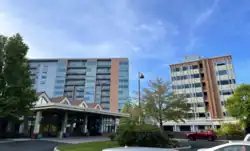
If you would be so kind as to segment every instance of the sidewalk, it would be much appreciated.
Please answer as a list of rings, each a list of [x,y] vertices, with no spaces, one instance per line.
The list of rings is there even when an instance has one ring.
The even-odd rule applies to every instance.
[[[244,141],[242,140],[215,140],[215,142],[223,142],[236,141]],[[185,139],[175,139],[174,137],[174,140],[187,142],[191,140]],[[208,141],[206,140],[198,140],[201,141]]]
[[[0,139],[0,143],[8,143],[13,142],[26,141],[33,140],[29,138],[17,138],[15,139]]]

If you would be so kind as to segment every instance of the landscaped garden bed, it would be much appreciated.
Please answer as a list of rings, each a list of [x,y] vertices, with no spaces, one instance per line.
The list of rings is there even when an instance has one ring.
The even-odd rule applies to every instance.
[[[160,130],[157,126],[143,124],[141,125],[126,125],[126,127],[120,127],[118,130],[118,136],[117,133],[110,134],[110,141],[95,142],[91,142],[78,144],[71,144],[59,146],[58,149],[61,151],[101,151],[108,148],[130,146],[144,147],[165,148],[177,148],[185,146],[186,147],[188,146],[187,142],[185,143],[181,143],[175,140],[171,139],[172,138]]]
[[[115,141],[103,141],[99,142],[92,142],[76,144],[70,144],[64,145],[57,147],[60,151],[101,151],[106,148],[119,147],[119,144]]]

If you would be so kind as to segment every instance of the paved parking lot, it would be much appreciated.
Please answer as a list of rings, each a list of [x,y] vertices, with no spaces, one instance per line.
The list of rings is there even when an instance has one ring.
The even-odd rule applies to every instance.
[[[0,151],[53,151],[53,148],[64,143],[56,142],[52,141],[40,140],[30,140],[28,141],[21,141],[4,143],[0,143]],[[200,141],[190,141],[192,142],[188,142],[192,147],[191,149],[187,149],[184,151],[197,151],[197,149],[202,148],[207,148],[221,144],[226,143],[224,142],[218,142]]]
[[[52,142],[50,141],[35,140],[31,140],[29,141],[22,141],[12,142],[4,143],[0,143],[0,151],[53,151],[54,147],[59,145],[63,143]]]
[[[187,151],[197,151],[197,149],[204,148],[208,148],[222,144],[223,144],[227,142],[215,141],[217,142],[212,142],[204,140],[204,141],[202,140],[198,140],[200,141],[191,141],[187,142],[193,147],[190,149],[184,150]]]

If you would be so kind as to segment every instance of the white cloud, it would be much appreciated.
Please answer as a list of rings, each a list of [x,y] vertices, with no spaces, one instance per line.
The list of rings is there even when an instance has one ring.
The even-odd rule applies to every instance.
[[[137,62],[143,59],[165,59],[169,57],[173,57],[175,53],[174,48],[170,42],[166,42],[162,49],[154,49],[154,45],[160,40],[164,39],[167,40],[179,34],[178,28],[169,22],[165,22],[159,19],[145,18],[132,9],[130,6],[129,0],[113,1],[106,3],[102,1],[85,1],[78,4],[64,0],[57,3],[56,5],[50,3],[50,8],[40,6],[31,10],[17,6],[9,1],[5,1],[5,5],[0,8],[0,28],[1,34],[9,36],[17,32],[21,34],[30,48],[28,56],[33,58],[74,57],[80,58],[93,57],[128,57],[131,63],[130,75],[132,80],[139,69]],[[21,13],[18,13],[14,7],[17,7]]]
[[[68,1],[63,1],[54,8],[56,10],[44,10],[42,15],[40,11],[44,8],[39,9],[36,11],[32,12],[36,18],[41,20],[41,24],[25,17],[17,14],[10,9],[9,9],[0,17],[1,25],[0,25],[2,34],[11,35],[17,32],[20,32],[31,47],[29,54],[30,57],[109,57],[129,57],[133,59],[147,58],[151,58],[151,53],[155,53],[156,49],[152,52],[149,48],[154,42],[164,37],[173,33],[168,32],[168,28],[173,31],[174,26],[172,26],[169,22],[167,27],[162,21],[147,20],[145,23],[130,7],[128,1],[113,2],[106,4],[100,3],[96,1],[87,3],[83,3],[87,5],[81,9],[88,8],[86,12],[81,15],[72,13],[72,14],[61,12],[66,5],[69,11],[73,10],[76,4],[68,3]],[[57,28],[43,25],[49,20],[51,14],[55,18],[60,16],[61,22],[65,21],[64,24],[69,24],[67,28],[61,27],[57,24]],[[6,2],[6,6],[11,6],[12,4]],[[44,16],[48,16],[48,20],[44,19]],[[177,29],[175,29],[174,34],[178,33]],[[123,43],[128,40],[130,44]],[[61,19],[63,15],[67,19]],[[56,12],[57,8],[59,12]]]
[[[185,50],[188,52],[192,51],[197,48],[200,44],[200,40],[198,36],[195,35],[196,30],[206,22],[214,12],[215,10],[218,6],[219,0],[214,0],[213,4],[204,11],[200,13],[199,14],[195,19],[195,20],[192,27],[191,28],[189,34],[189,41],[187,45],[186,46]]]

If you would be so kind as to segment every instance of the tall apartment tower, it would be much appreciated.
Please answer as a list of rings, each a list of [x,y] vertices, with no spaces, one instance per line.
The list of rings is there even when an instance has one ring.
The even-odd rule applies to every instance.
[[[106,58],[102,59],[30,59],[29,61],[31,76],[33,83],[33,85],[37,92],[45,91],[49,97],[66,96],[71,100],[81,99],[86,101],[87,103],[91,103],[96,102],[101,103],[103,109],[112,111],[113,112],[117,112],[121,110],[128,99],[129,95],[129,62],[127,58]]]
[[[232,56],[225,56],[210,58],[203,58],[196,56],[185,57],[184,62],[170,65],[171,71],[172,87],[174,92],[178,94],[183,94],[188,98],[188,102],[192,109],[188,114],[188,118],[206,118],[213,119],[227,117],[227,112],[224,105],[226,101],[233,93],[236,87],[235,74],[232,62]]]

